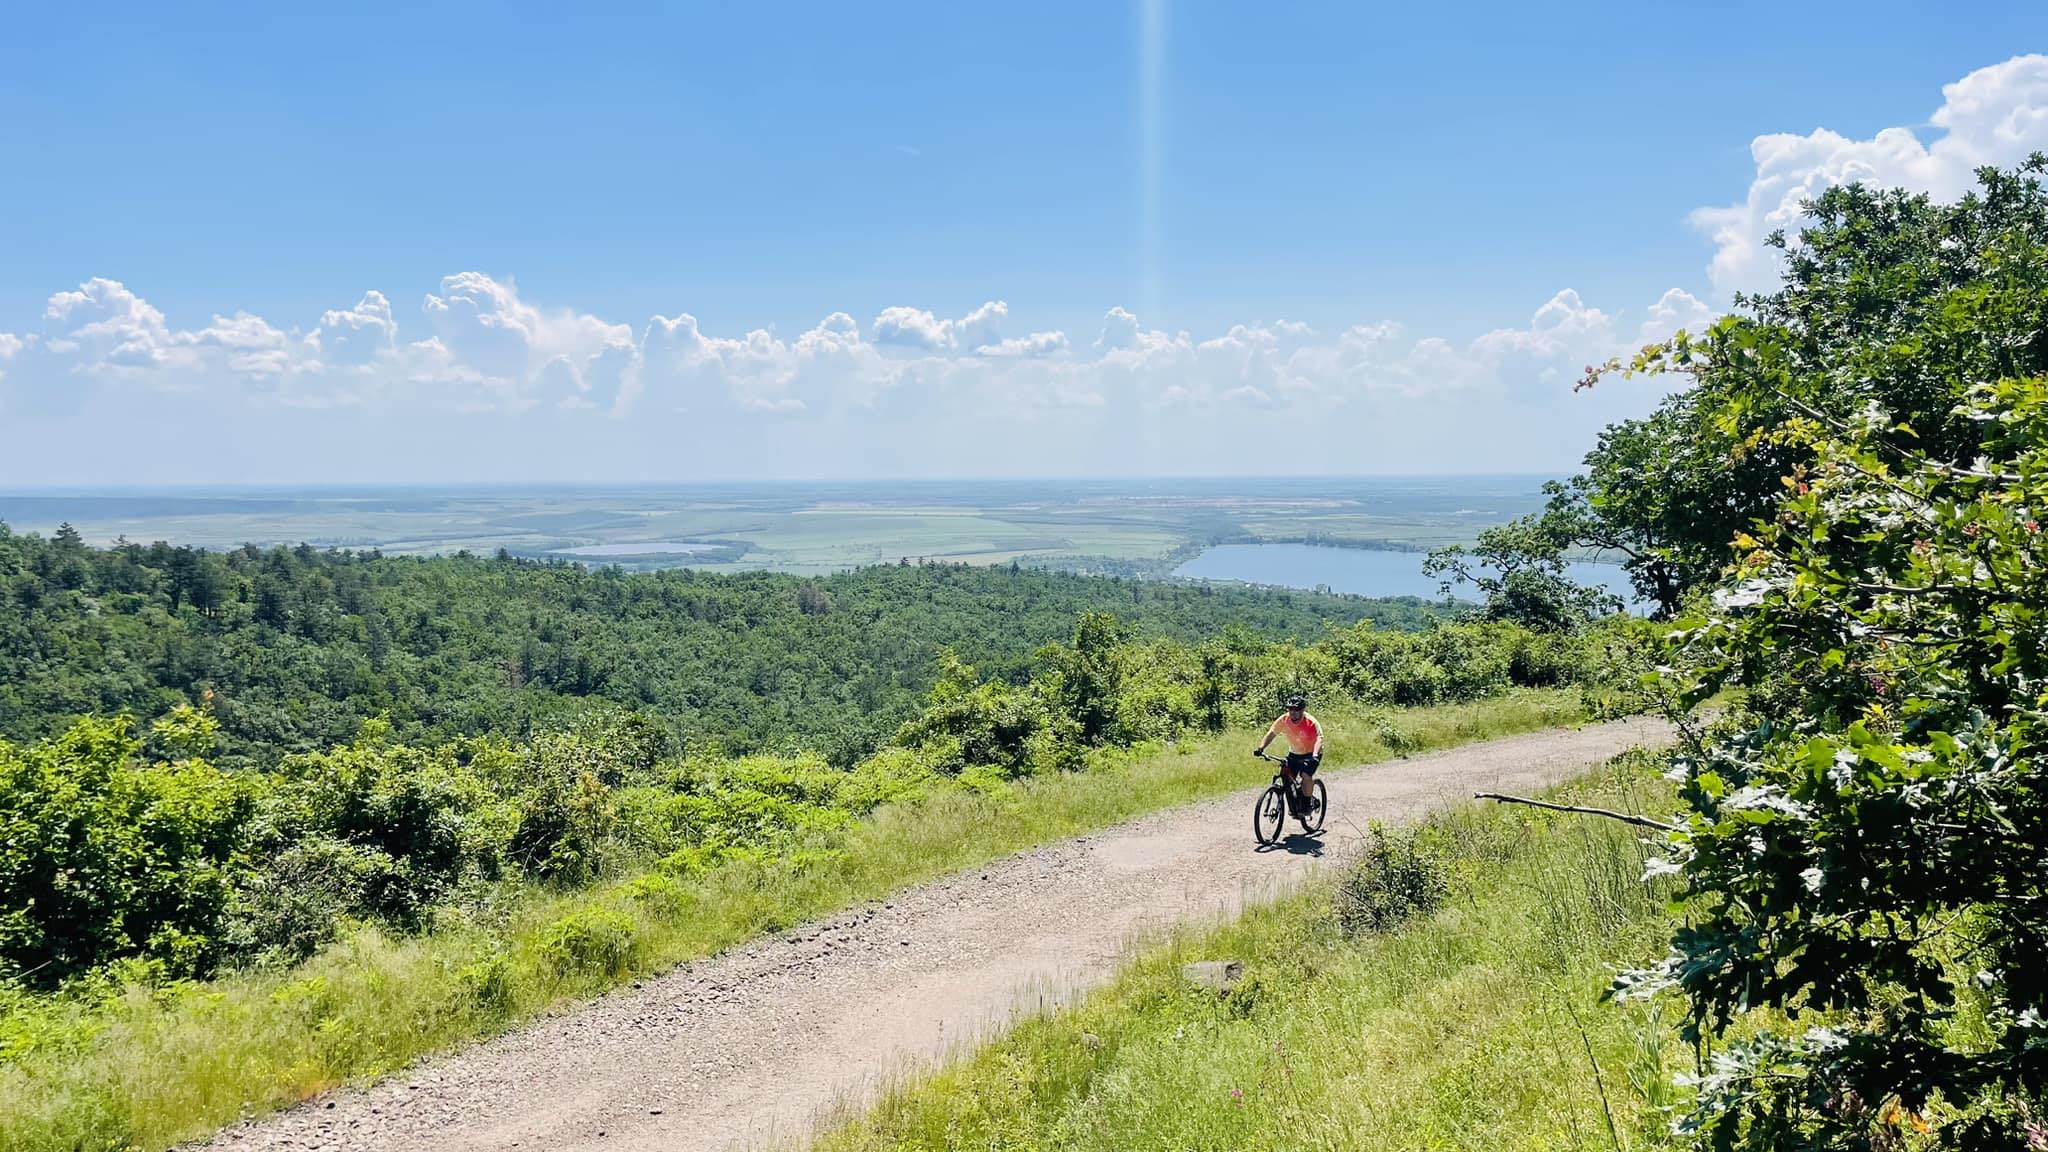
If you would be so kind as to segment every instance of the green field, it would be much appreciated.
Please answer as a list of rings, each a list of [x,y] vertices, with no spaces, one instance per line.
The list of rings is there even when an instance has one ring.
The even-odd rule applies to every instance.
[[[1208,543],[1231,541],[1313,541],[1355,546],[1421,549],[1470,540],[1479,530],[1533,510],[1540,504],[1539,477],[1445,477],[1441,478],[859,483],[636,488],[31,491],[0,495],[0,519],[20,531],[51,532],[68,521],[93,543],[164,540],[210,547],[308,543],[317,547],[376,548],[395,554],[507,551],[518,556],[571,558],[638,568],[687,566],[729,571],[763,569],[816,573],[919,557],[990,565],[1011,562],[1140,574],[1167,570]]]

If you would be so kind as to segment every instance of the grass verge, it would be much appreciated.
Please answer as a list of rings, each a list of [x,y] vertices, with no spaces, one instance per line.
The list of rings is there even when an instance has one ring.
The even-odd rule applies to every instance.
[[[826,1152],[878,1149],[1447,1149],[1556,1148],[1620,1150],[1660,1146],[1667,1137],[1672,1084],[1667,1069],[1684,1054],[1657,1009],[1599,1001],[1615,966],[1660,956],[1671,925],[1663,895],[1642,883],[1642,833],[1608,822],[1515,808],[1468,806],[1433,819],[1411,836],[1393,833],[1342,876],[1216,929],[1183,933],[1136,957],[1113,984],[1067,1009],[1025,1022],[962,1059],[898,1085],[869,1109],[843,1116],[818,1139]],[[1562,792],[1607,806],[1654,812],[1670,803],[1668,786],[1627,757]],[[1222,995],[1191,986],[1178,971],[1187,960],[1241,959],[1243,981]],[[1396,926],[1376,931],[1361,927],[1435,904]]]
[[[1248,762],[1246,733],[1229,733],[1179,746],[1100,755],[1089,772],[972,788],[951,787],[916,801],[889,806],[778,859],[735,862],[686,880],[653,871],[571,893],[513,889],[467,924],[408,939],[362,928],[302,965],[158,987],[111,982],[58,998],[0,992],[0,1146],[16,1152],[92,1149],[160,1149],[353,1080],[372,1078],[603,991],[618,983],[1029,846],[1100,827],[1152,810],[1257,784],[1265,770]],[[1477,703],[1329,716],[1331,763],[1348,765],[1577,721],[1583,715],[1574,693],[1523,690]]]

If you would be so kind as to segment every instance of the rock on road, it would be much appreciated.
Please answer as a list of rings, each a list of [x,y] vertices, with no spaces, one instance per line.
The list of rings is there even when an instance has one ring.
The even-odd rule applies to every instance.
[[[367,1089],[342,1090],[283,1113],[232,1127],[198,1148],[225,1150],[329,1149],[362,1152],[596,1149],[691,1152],[797,1141],[834,1101],[861,1098],[909,1064],[936,1057],[1050,1001],[1108,980],[1133,937],[1179,922],[1222,916],[1295,885],[1322,860],[1339,861],[1360,844],[1367,820],[1405,821],[1478,790],[1523,791],[1562,781],[1631,746],[1663,743],[1670,732],[1660,721],[1635,720],[1533,733],[1327,774],[1333,815],[1320,842],[1293,837],[1282,850],[1255,852],[1249,823],[1254,789],[1154,814],[1090,835],[1032,850],[692,963],[452,1055],[431,1059]]]

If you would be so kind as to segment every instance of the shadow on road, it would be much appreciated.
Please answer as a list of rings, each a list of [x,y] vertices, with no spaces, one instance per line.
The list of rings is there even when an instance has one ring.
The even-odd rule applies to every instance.
[[[1324,845],[1320,837],[1322,833],[1307,834],[1298,832],[1289,835],[1283,840],[1273,844],[1259,846],[1255,851],[1261,853],[1284,851],[1292,855],[1320,857],[1324,852]]]

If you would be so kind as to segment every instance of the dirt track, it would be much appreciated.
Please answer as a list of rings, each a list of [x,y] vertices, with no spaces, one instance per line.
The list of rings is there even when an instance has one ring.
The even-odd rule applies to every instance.
[[[1634,721],[1531,734],[1330,774],[1333,818],[1320,843],[1297,836],[1279,851],[1255,852],[1250,830],[1251,791],[1163,812],[1092,835],[1034,850],[689,965],[361,1091],[342,1091],[271,1118],[227,1130],[203,1147],[217,1149],[475,1150],[500,1149],[710,1150],[800,1137],[819,1110],[842,1096],[857,1097],[909,1062],[932,1057],[1054,997],[1107,979],[1132,936],[1178,921],[1221,915],[1297,882],[1322,860],[1340,860],[1359,842],[1367,819],[1405,820],[1477,790],[1523,791],[1559,781],[1628,747],[1668,738],[1660,722]]]

